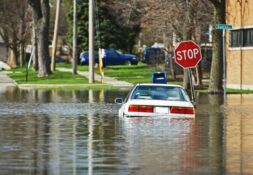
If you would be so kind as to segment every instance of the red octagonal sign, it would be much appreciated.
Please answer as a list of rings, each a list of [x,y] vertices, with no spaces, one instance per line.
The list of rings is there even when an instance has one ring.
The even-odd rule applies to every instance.
[[[184,68],[191,68],[196,67],[196,66],[200,61],[202,59],[201,50],[200,48],[195,42],[191,41],[183,41],[182,43],[181,41],[175,50],[175,62],[179,65]]]

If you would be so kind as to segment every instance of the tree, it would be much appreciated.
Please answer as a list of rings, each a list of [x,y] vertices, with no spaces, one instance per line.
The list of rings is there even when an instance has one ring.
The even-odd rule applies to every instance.
[[[123,36],[125,39],[126,48],[123,50],[127,50],[129,52],[133,52],[134,46],[136,43],[136,39],[139,35],[141,31],[140,30],[141,19],[142,17],[145,13],[145,8],[147,5],[147,1],[145,0],[127,0],[129,1],[121,0],[116,0],[118,1],[110,0],[103,0],[103,6],[105,6],[115,22],[120,25],[123,31]]]
[[[193,19],[194,13],[194,9],[193,11],[194,6],[192,5],[194,5],[192,0],[185,0],[185,4],[187,8],[186,7],[185,14],[185,18],[183,26],[183,34],[182,32],[183,39],[184,41],[193,39],[192,38],[193,32],[193,23],[194,17]],[[190,89],[189,77],[190,71],[189,69],[184,69],[183,84],[184,89]]]
[[[147,45],[151,45],[155,42],[163,42],[166,48],[171,52],[173,52],[176,42],[183,40],[194,40],[196,43],[205,42],[204,37],[206,30],[211,22],[213,14],[211,5],[208,1],[190,0],[149,0],[147,9],[145,14],[142,19],[141,28],[141,32],[144,38],[143,43]],[[184,87],[186,88],[189,83],[188,78],[188,74],[184,72]],[[197,76],[199,84],[201,84],[201,76]],[[171,67],[171,74],[174,75],[172,64]],[[171,64],[174,61],[170,61]],[[198,71],[195,72],[198,73]]]
[[[38,42],[37,35],[35,31],[35,28],[33,27],[32,32],[32,53],[31,53],[33,57],[32,56],[33,62],[33,68],[36,72],[37,71],[39,70],[38,55]],[[34,27],[35,26],[34,22],[35,23],[33,19],[33,25]]]
[[[9,57],[8,62],[12,67],[17,67],[15,66],[19,65],[23,66],[25,62],[25,57],[24,50],[25,44],[27,41],[29,37],[30,29],[30,24],[31,18],[28,16],[31,16],[31,12],[26,1],[27,0],[15,0],[11,1],[5,0],[0,0],[0,5],[1,3],[0,10],[0,34],[2,38],[3,38],[8,48],[10,48],[12,55],[13,56]],[[20,59],[18,59],[18,56],[20,56]]]
[[[123,26],[122,23],[118,23],[113,14],[109,8],[109,4],[107,4],[103,1],[96,1],[95,6],[95,45],[95,49],[98,49],[98,47],[108,48],[112,48],[126,50],[131,50],[133,46],[135,40],[134,39],[138,33],[138,28],[136,27],[132,28]],[[86,0],[84,1],[79,1],[77,4],[77,17],[78,21],[77,30],[77,41],[78,51],[88,51],[88,1]],[[73,33],[72,29],[73,19],[73,10],[72,8],[68,15],[69,28],[68,35],[68,41],[69,45],[72,45],[72,37]]]
[[[39,77],[43,77],[47,76],[51,73],[50,66],[49,51],[48,47],[49,41],[49,20],[50,16],[49,9],[49,0],[28,0],[28,2],[32,9],[33,13],[33,18],[34,30],[37,41],[38,57],[38,75]]]
[[[214,26],[213,29],[214,29],[212,32],[213,39],[212,43],[213,47],[213,52],[211,70],[210,79],[208,91],[210,93],[220,93],[223,91],[222,86],[222,74],[223,70],[222,55],[223,57],[222,48],[222,31],[220,30],[216,30]],[[213,4],[214,8],[214,25],[220,23],[225,23],[225,0],[208,0]]]

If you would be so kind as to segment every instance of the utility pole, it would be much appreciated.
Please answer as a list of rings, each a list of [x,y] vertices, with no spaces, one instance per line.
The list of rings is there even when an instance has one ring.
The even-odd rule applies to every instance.
[[[89,83],[94,83],[94,27],[93,29],[94,23],[94,15],[93,17],[94,13],[94,2],[93,0],[89,0]]]
[[[60,7],[61,0],[57,0],[56,9],[55,23],[54,30],[53,42],[52,51],[51,69],[51,71],[55,71],[55,61],[56,55],[57,45],[58,33],[59,23]]]
[[[76,56],[77,40],[77,0],[73,0],[73,38],[72,59],[73,59],[72,62],[72,74],[77,74],[77,60]]]

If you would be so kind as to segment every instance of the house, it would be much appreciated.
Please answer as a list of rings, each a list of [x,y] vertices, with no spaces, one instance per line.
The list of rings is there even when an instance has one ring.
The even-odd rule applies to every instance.
[[[1,36],[0,37],[0,61],[2,61],[6,62],[8,57],[8,48],[7,48],[5,43]]]
[[[227,60],[227,87],[237,89],[253,89],[253,29],[253,0],[226,0],[226,23],[232,25],[233,29],[227,32],[227,36],[226,40],[227,46],[226,54]]]

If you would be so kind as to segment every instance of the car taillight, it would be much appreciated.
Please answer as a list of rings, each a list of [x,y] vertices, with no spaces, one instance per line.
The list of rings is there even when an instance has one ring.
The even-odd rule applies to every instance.
[[[170,109],[170,113],[175,114],[195,114],[195,109],[192,107],[171,107]]]
[[[153,112],[153,106],[143,105],[131,105],[128,107],[128,111],[131,112]]]

